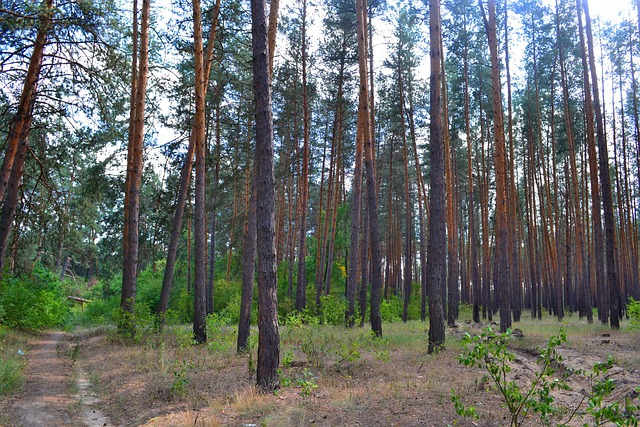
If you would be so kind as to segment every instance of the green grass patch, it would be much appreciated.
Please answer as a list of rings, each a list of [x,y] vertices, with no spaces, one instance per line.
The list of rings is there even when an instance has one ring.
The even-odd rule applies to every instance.
[[[27,350],[28,342],[26,334],[9,330],[0,326],[0,395],[10,395],[14,393],[19,389],[23,382],[24,376],[23,372],[26,365],[26,361],[25,354]]]

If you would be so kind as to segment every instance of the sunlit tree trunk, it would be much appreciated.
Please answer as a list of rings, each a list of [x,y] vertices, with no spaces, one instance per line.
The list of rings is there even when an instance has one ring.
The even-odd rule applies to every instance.
[[[175,267],[178,246],[181,234],[183,220],[188,191],[190,184],[195,148],[195,121],[189,137],[187,151],[180,175],[180,181],[176,206],[173,218],[170,240],[167,252],[166,264],[163,279],[160,298],[156,311],[160,318],[161,324],[164,322],[164,316],[168,307],[169,299]],[[208,43],[204,56],[205,76],[205,96],[208,85],[209,76],[212,60],[214,43],[217,29],[218,18],[220,6],[220,0],[216,0],[214,15],[207,43]],[[214,270],[210,269],[210,282],[207,287],[207,293],[211,293],[211,298],[207,297],[208,305],[210,300],[211,312],[213,311],[212,283]],[[219,140],[219,123],[216,124],[217,140]],[[213,234],[216,226],[212,226],[212,232]],[[216,220],[212,217],[212,223]],[[217,118],[219,118],[219,113],[217,113]]]
[[[484,8],[479,0],[483,14],[490,52],[491,64],[492,96],[492,105],[494,125],[494,160],[496,187],[496,250],[494,260],[495,268],[496,288],[500,294],[500,331],[504,332],[511,327],[511,292],[509,280],[509,236],[507,190],[507,174],[505,140],[503,120],[500,74],[498,56],[498,46],[496,30],[496,9],[495,0],[488,0],[488,21],[484,15]]]
[[[16,150],[5,192],[5,197],[0,218],[0,277],[4,269],[9,237],[16,211],[20,193],[20,184],[24,169],[24,165],[28,148],[28,141],[32,117],[32,111],[34,98],[33,97],[31,107],[28,111],[28,115],[24,123]],[[13,259],[15,260],[15,250]],[[17,230],[20,227],[16,226]]]
[[[194,278],[194,322],[193,326],[195,341],[199,343],[206,343],[206,251],[205,196],[205,100],[207,79],[205,73],[204,54],[200,0],[193,0],[195,85],[195,111],[194,124],[195,146],[195,164],[196,172],[194,218],[195,263]]]
[[[307,81],[307,53],[306,26],[307,4],[306,0],[302,0],[302,90],[303,114],[303,152],[302,165],[301,184],[299,189],[300,193],[301,212],[300,219],[299,247],[298,252],[298,269],[296,293],[296,310],[301,311],[306,307],[306,237],[309,184],[309,143],[310,133],[308,92]]]
[[[137,54],[138,43],[134,41],[132,68],[132,89],[129,131],[129,144],[127,160],[127,174],[125,186],[123,262],[123,274],[120,306],[123,313],[122,318],[118,326],[118,332],[125,334],[134,334],[134,315],[138,262],[138,239],[140,200],[140,186],[143,169],[144,115],[146,87],[148,74],[148,54],[150,7],[150,0],[143,0],[141,16],[139,44],[139,58]],[[134,29],[133,34],[134,40],[138,40],[137,1],[134,1]]]
[[[601,322],[606,324],[608,320],[609,309],[607,293],[607,284],[605,276],[603,253],[605,253],[603,232],[602,228],[600,187],[598,183],[598,162],[596,150],[594,114],[588,63],[582,23],[581,0],[576,0],[576,6],[578,13],[578,21],[584,85],[587,149],[589,161],[589,172],[591,187],[592,225],[594,244],[592,260],[595,264],[595,279],[598,295],[597,301],[598,315]]]
[[[504,0],[505,17],[504,21],[505,43],[505,62],[508,114],[508,142],[510,155],[508,161],[509,183],[508,188],[509,204],[508,211],[510,230],[509,242],[510,260],[510,277],[512,292],[512,305],[514,320],[516,322],[520,321],[522,305],[522,290],[520,274],[520,243],[518,237],[518,229],[520,222],[518,215],[518,196],[516,184],[515,169],[515,157],[513,129],[513,118],[511,78],[508,33],[509,35],[508,19],[506,15],[508,10],[507,0]]]
[[[372,142],[372,133],[370,113],[367,64],[367,50],[366,25],[367,17],[365,0],[356,0],[356,31],[358,43],[359,81],[358,132],[363,140],[367,198],[369,209],[369,229],[371,252],[371,287],[370,320],[373,335],[382,336],[382,324],[380,312],[381,296],[381,259],[379,246],[378,225],[377,196],[374,163],[374,148]],[[360,186],[360,181],[353,181]],[[358,258],[356,253],[355,258],[356,263]]]
[[[5,155],[0,170],[0,201],[4,199],[5,193],[15,157],[19,142],[24,135],[28,136],[32,111],[32,105],[36,95],[36,88],[40,75],[40,71],[49,32],[52,28],[53,4],[53,0],[43,0],[42,5],[42,13],[38,18],[36,38],[34,42],[25,79],[20,98],[18,103],[17,110],[12,119],[6,143]],[[22,130],[27,128],[26,135]],[[2,255],[4,259],[4,252]]]
[[[616,268],[616,258],[615,221],[613,209],[611,181],[610,183],[608,154],[604,128],[604,120],[602,115],[596,70],[591,23],[589,12],[588,1],[583,0],[588,49],[589,65],[592,79],[593,101],[596,118],[596,128],[599,159],[599,168],[605,226],[606,259],[607,267],[606,271],[609,302],[609,321],[612,329],[619,329],[620,312],[619,295],[620,290]]]
[[[575,250],[576,282],[577,291],[586,295],[590,291],[584,271],[584,235],[582,221],[582,214],[580,206],[580,194],[578,184],[578,177],[576,157],[576,151],[573,133],[573,125],[570,112],[569,98],[569,90],[566,76],[563,49],[561,43],[558,43],[562,90],[563,96],[563,103],[569,154],[570,188],[570,203],[574,209],[575,237],[576,241]],[[560,19],[557,11],[558,7],[558,2],[556,1],[556,27],[558,40],[560,40]],[[567,246],[569,249],[569,239],[567,239]],[[566,278],[570,279],[568,273]]]

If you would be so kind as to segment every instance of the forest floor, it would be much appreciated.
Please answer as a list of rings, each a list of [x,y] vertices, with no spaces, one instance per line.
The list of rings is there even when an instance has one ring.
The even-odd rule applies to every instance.
[[[19,392],[14,396],[0,402],[0,425],[12,426],[58,426],[63,427],[79,426],[96,427],[110,425],[100,409],[101,401],[91,389],[86,372],[76,362],[79,355],[80,344],[76,337],[61,331],[55,331],[41,334],[30,341],[30,348],[26,350],[27,364],[25,381]]]
[[[447,328],[446,349],[434,355],[427,354],[427,327],[422,322],[384,323],[384,339],[371,338],[367,328],[346,330],[338,326],[281,327],[281,387],[276,393],[263,395],[255,390],[256,349],[253,338],[251,352],[239,355],[235,351],[236,328],[210,325],[208,345],[191,346],[188,326],[167,328],[163,334],[145,333],[135,342],[121,340],[111,329],[78,330],[73,334],[53,332],[37,337],[28,351],[29,362],[24,386],[15,396],[0,400],[0,425],[15,426],[264,426],[509,426],[508,412],[485,371],[460,365],[456,357],[464,351],[460,338],[465,334],[480,334],[486,325],[463,320],[456,328]],[[556,411],[552,426],[566,421],[571,426],[593,425],[593,418],[585,413],[592,380],[581,372],[612,356],[616,364],[605,374],[615,382],[616,388],[608,399],[620,402],[630,399],[638,405],[638,396],[634,389],[640,385],[640,340],[638,333],[626,330],[615,331],[598,324],[589,325],[575,316],[565,320],[567,341],[558,349],[564,360],[555,366],[571,389],[554,392]],[[527,318],[513,326],[523,330],[524,338],[511,337],[509,347],[516,355],[510,376],[524,387],[539,370],[538,351],[552,335],[557,334],[561,324],[551,317],[540,321]],[[458,416],[451,401],[452,387],[464,402],[475,407],[481,418],[473,420]],[[525,419],[524,426],[538,426],[541,422],[533,415]]]

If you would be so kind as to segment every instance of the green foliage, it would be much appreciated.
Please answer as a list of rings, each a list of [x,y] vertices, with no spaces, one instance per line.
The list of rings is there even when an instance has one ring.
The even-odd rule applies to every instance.
[[[346,301],[344,297],[331,294],[320,297],[321,305],[320,312],[319,314],[321,324],[338,325],[345,324]]]
[[[185,396],[188,392],[188,386],[190,382],[190,378],[189,376],[194,367],[192,363],[182,360],[174,366],[173,375],[173,380],[171,388],[171,392],[177,395],[181,396]]]
[[[293,361],[293,352],[289,351],[285,351],[282,358],[281,364],[283,368],[287,368],[291,366]]]
[[[288,326],[292,328],[300,328],[306,325],[319,325],[319,318],[313,315],[313,314],[308,308],[300,312],[294,310],[290,312],[280,320],[281,324]]]
[[[18,389],[23,382],[22,365],[18,360],[10,358],[6,359],[0,356],[0,395],[6,395]]]
[[[37,330],[61,326],[65,320],[70,311],[69,305],[66,301],[66,297],[63,293],[60,281],[54,274],[40,267],[36,266],[30,275],[11,276],[7,275],[0,284],[0,323],[12,328],[17,328],[29,330]]]
[[[228,316],[227,311],[225,310],[219,313],[214,313],[206,316],[207,334],[207,349],[210,351],[225,351],[233,348],[237,340],[237,321]]]
[[[381,303],[380,308],[381,317],[383,322],[391,322],[400,321],[402,316],[403,304],[397,296],[393,296],[388,299],[382,299]]]
[[[0,396],[15,393],[24,381],[23,370],[26,364],[24,353],[24,349],[27,344],[26,340],[23,341],[16,333],[0,325]]]
[[[119,296],[113,295],[107,297],[103,297],[104,294],[103,283],[101,283],[92,288],[88,295],[85,296],[91,301],[85,305],[81,316],[76,317],[76,322],[80,324],[95,325],[104,325],[109,323],[113,323],[117,312],[119,310],[120,300]]]
[[[183,350],[198,344],[194,337],[194,333],[193,333],[192,329],[185,327],[179,327],[175,329],[176,340],[178,347]]]
[[[311,371],[304,369],[302,373],[302,377],[297,380],[296,385],[302,389],[302,394],[305,396],[310,396],[313,390],[318,387],[317,383],[317,379]]]
[[[635,395],[625,397],[625,402],[615,401],[611,403],[606,403],[605,398],[611,395],[616,387],[616,382],[612,379],[606,377],[606,373],[613,367],[614,359],[609,355],[607,361],[595,364],[589,376],[592,382],[592,390],[587,402],[587,412],[593,416],[595,421],[595,425],[604,425],[608,423],[612,423],[616,426],[638,426],[640,422],[640,415],[638,403],[638,393],[640,393],[640,385],[634,390]]]
[[[536,372],[532,383],[523,389],[513,380],[507,377],[512,370],[511,365],[515,360],[515,354],[508,350],[508,342],[511,336],[510,330],[505,333],[497,334],[489,326],[481,334],[472,337],[467,334],[463,340],[465,346],[471,345],[459,358],[459,362],[465,366],[481,368],[488,373],[511,416],[510,423],[512,427],[520,426],[524,417],[530,413],[536,413],[543,425],[549,425],[549,415],[556,409],[552,406],[554,399],[550,392],[558,388],[567,388],[565,383],[552,377],[554,373],[552,363],[562,360],[556,348],[566,341],[566,333],[563,327],[557,335],[551,337],[544,348],[540,350],[539,364],[541,369]],[[462,416],[476,416],[474,409],[464,405],[453,390],[452,400],[458,414]]]
[[[224,323],[222,324],[233,324],[238,325],[240,317],[241,301],[241,293],[236,293],[228,302],[218,313],[220,316],[217,320]],[[253,309],[252,314],[253,316]],[[256,314],[257,317],[257,311]]]
[[[237,306],[238,308],[237,313],[230,313],[232,317],[239,318],[239,304],[241,293],[241,283],[239,282],[222,280],[216,280],[214,287],[214,305],[215,303],[214,311],[218,312],[226,308],[231,304],[236,304],[232,301],[237,301]]]
[[[511,333],[496,334],[490,327],[483,330],[482,335],[471,337],[467,334],[463,340],[464,345],[472,345],[459,357],[459,361],[466,366],[480,368],[488,373],[511,415],[510,426],[520,426],[524,417],[530,413],[537,414],[542,425],[550,425],[549,416],[556,410],[553,406],[554,399],[550,392],[556,389],[569,390],[568,384],[554,377],[553,363],[563,361],[556,349],[566,341],[566,333],[563,326],[557,335],[551,336],[544,347],[540,349],[538,361],[540,368],[530,385],[523,390],[512,380],[508,378],[515,355],[507,349]],[[610,355],[607,361],[595,364],[588,376],[592,384],[591,391],[585,398],[587,402],[586,412],[592,416],[596,426],[612,423],[617,426],[638,426],[640,421],[637,401],[640,387],[636,388],[635,393],[625,398],[624,403],[617,401],[608,404],[605,400],[616,389],[616,382],[605,374],[613,367],[614,361]],[[465,405],[453,389],[451,399],[458,414],[465,417],[478,418],[478,413],[474,407]],[[566,426],[577,412],[584,400],[573,411],[568,420],[558,425]],[[565,377],[574,374],[583,375],[585,371],[565,372]]]
[[[341,336],[339,339],[334,332],[334,328],[329,329],[327,326],[311,325],[298,331],[298,335],[301,335],[296,345],[305,355],[309,364],[312,366],[323,369],[329,367],[335,368],[348,366],[361,358],[361,352],[370,345],[375,344],[368,334],[360,333],[355,337],[351,336],[343,338],[344,329],[339,332]]]
[[[637,301],[630,297],[627,306],[627,313],[629,317],[630,321],[630,327],[637,330],[640,329],[640,301]]]

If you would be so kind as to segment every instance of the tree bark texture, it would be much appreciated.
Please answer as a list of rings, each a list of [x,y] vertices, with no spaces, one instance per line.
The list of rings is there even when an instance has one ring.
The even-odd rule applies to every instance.
[[[136,63],[136,43],[134,43],[134,59],[132,77],[132,93],[129,132],[129,143],[127,163],[127,176],[125,186],[123,267],[123,275],[120,307],[123,313],[123,318],[119,325],[118,331],[125,334],[134,334],[134,317],[138,261],[138,240],[140,201],[140,186],[143,168],[144,120],[145,98],[148,73],[148,57],[150,10],[150,0],[143,0],[141,15],[139,47],[139,56]],[[134,40],[137,40],[137,12],[135,12],[138,3],[134,1]]]
[[[36,96],[36,90],[48,35],[52,27],[53,5],[53,0],[43,0],[43,13],[38,19],[38,28],[23,87],[16,112],[11,122],[9,133],[6,144],[6,149],[2,164],[0,168],[0,201],[4,199],[5,193],[10,176],[18,145],[22,137],[26,135],[28,138],[28,132],[23,134],[23,129],[30,126],[30,118],[33,108],[32,104]]]
[[[494,125],[494,162],[496,186],[496,248],[494,260],[496,281],[495,286],[500,295],[500,331],[504,332],[511,327],[511,287],[509,277],[509,235],[507,189],[507,173],[505,139],[502,104],[500,75],[498,55],[498,45],[496,29],[496,7],[495,0],[488,0],[488,22],[485,16],[485,25],[490,52],[491,66],[492,96],[492,105]],[[480,6],[484,14],[484,9],[480,0]]]
[[[605,227],[606,259],[607,270],[606,268],[609,303],[609,321],[612,329],[619,329],[621,316],[620,307],[620,288],[618,279],[616,259],[617,245],[615,234],[616,227],[613,206],[612,194],[607,145],[605,137],[604,122],[599,93],[590,16],[589,11],[588,0],[583,0],[589,57],[589,66],[591,71],[593,96],[596,119],[596,127],[600,178]]]
[[[369,207],[369,225],[371,256],[371,286],[370,321],[373,334],[378,337],[382,336],[382,323],[380,311],[381,297],[381,258],[379,245],[378,226],[377,193],[374,166],[374,150],[372,142],[372,133],[370,115],[367,63],[367,59],[366,4],[364,0],[356,0],[356,30],[358,42],[359,80],[359,96],[358,117],[363,139],[364,161],[366,180],[366,188]],[[358,253],[355,253],[355,260],[358,261]],[[352,295],[355,299],[355,285]]]
[[[446,279],[446,217],[445,172],[443,125],[442,87],[442,75],[440,41],[441,35],[440,0],[429,0],[430,35],[430,62],[431,66],[430,85],[430,152],[431,168],[430,181],[431,185],[429,209],[429,231],[427,257],[429,277],[429,336],[428,353],[434,353],[444,346],[445,338],[445,319],[442,295]]]
[[[278,387],[279,345],[277,302],[277,282],[275,256],[274,204],[275,196],[273,122],[269,65],[269,52],[267,41],[266,0],[251,0],[253,64],[253,83],[255,99],[256,146],[255,160],[256,188],[257,195],[256,202],[257,233],[259,314],[258,324],[259,332],[257,378],[257,386],[264,391],[272,391]]]

